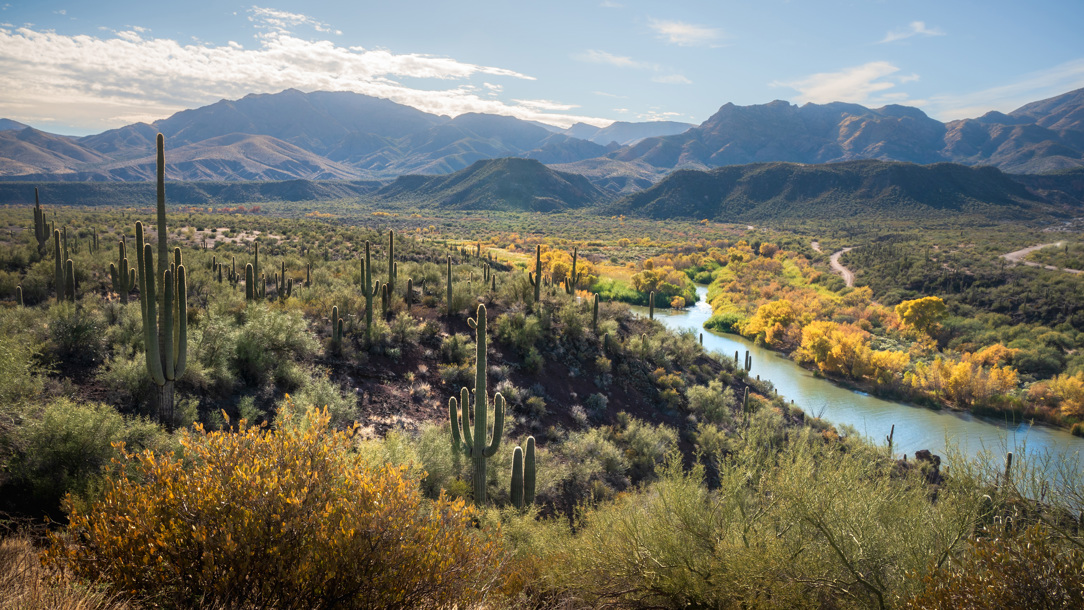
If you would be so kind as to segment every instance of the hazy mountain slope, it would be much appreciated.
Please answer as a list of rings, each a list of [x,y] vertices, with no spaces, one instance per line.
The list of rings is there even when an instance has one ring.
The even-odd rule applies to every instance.
[[[479,161],[464,169],[449,175],[440,176],[404,175],[376,193],[377,197],[394,204],[440,207],[451,209],[482,210],[552,211],[593,205],[607,199],[607,195],[582,176],[553,171],[536,160],[512,158]]]
[[[633,144],[645,138],[678,134],[682,133],[695,126],[694,124],[670,121],[652,121],[636,123],[617,121],[606,127],[597,127],[583,123],[578,123],[563,131],[564,135],[588,141],[605,146],[614,143],[622,146]]]
[[[0,130],[0,175],[6,176],[40,172],[57,173],[68,173],[74,167],[106,161],[105,157],[81,146],[68,137],[51,134],[27,127],[21,130]]]
[[[814,165],[775,163],[723,167],[707,171],[677,171],[646,191],[626,197],[605,209],[605,213],[628,213],[660,218],[705,218],[723,221],[761,221],[782,219],[835,219],[861,217],[923,218],[975,213],[987,218],[1021,219],[1063,212],[1055,204],[993,167],[973,168],[955,164],[920,165],[894,162],[855,161],[834,164]]]
[[[14,120],[4,118],[0,118],[0,131],[15,130],[21,130],[27,128],[29,126]]]
[[[659,168],[674,169],[699,165],[707,167],[778,161],[805,163],[823,163],[862,159],[892,160],[926,164],[947,161],[973,165],[991,165],[1014,173],[1034,173],[1084,166],[1084,89],[1027,105],[1007,115],[993,111],[979,118],[942,124],[914,108],[892,105],[877,109],[843,103],[794,105],[781,101],[745,107],[728,104],[702,124],[678,135],[648,138],[610,153],[607,157],[622,161],[639,160]]]
[[[265,201],[300,201],[354,198],[374,192],[382,185],[377,182],[316,182],[304,180],[285,181],[231,182],[167,182],[166,191],[168,201],[173,204],[194,205],[223,205],[250,204]],[[73,182],[60,183],[16,182],[0,182],[0,204],[27,204],[33,202],[34,187],[39,188],[42,203],[61,203],[73,205],[153,205],[156,195],[156,184],[152,182]]]

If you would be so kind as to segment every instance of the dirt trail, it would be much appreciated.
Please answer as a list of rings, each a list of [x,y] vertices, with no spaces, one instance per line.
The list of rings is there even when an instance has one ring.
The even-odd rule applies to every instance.
[[[1019,263],[1029,266],[1077,274],[1084,273],[1084,270],[1057,267],[1052,265],[1044,265],[1036,262],[1024,260],[1030,253],[1044,248],[1061,246],[1065,243],[1060,241],[1052,243],[1036,245],[1002,255],[1003,258],[1013,263]]]
[[[832,254],[830,258],[830,264],[831,268],[842,276],[845,281],[847,287],[854,287],[854,273],[839,262],[840,257],[845,253],[855,249],[852,247],[848,247]]]

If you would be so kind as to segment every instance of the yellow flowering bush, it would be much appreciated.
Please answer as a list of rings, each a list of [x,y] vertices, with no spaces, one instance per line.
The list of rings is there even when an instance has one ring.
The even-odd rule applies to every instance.
[[[501,586],[504,561],[499,531],[475,529],[476,513],[461,500],[426,501],[401,467],[367,467],[352,449],[352,434],[329,429],[327,412],[311,411],[303,420],[288,420],[277,430],[241,426],[236,432],[183,432],[181,456],[144,451],[118,460],[119,473],[108,481],[101,498],[83,511],[69,500],[70,524],[66,533],[55,537],[46,560],[69,565],[77,575],[111,582],[117,591],[172,605],[214,604],[229,607],[323,608],[381,608],[468,607],[481,602]]]

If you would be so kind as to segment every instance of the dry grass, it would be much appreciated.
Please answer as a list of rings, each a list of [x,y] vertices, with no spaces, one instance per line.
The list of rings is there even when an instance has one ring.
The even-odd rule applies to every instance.
[[[15,610],[132,610],[139,607],[119,599],[97,587],[77,580],[53,569],[43,567],[39,558],[39,552],[30,536],[24,533],[17,533],[0,536],[0,608]]]

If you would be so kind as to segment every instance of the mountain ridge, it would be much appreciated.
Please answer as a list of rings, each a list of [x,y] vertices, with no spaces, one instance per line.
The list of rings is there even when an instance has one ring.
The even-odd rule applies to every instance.
[[[577,123],[564,131],[508,116],[470,113],[453,117],[431,114],[387,100],[349,92],[302,92],[290,89],[274,94],[255,94],[182,111],[154,123],[137,123],[80,138],[51,134],[0,118],[0,176],[118,181],[145,179],[144,161],[153,149],[154,135],[161,130],[171,149],[182,150],[195,162],[171,167],[171,180],[332,179],[388,179],[407,174],[449,174],[484,159],[521,157],[561,166],[561,170],[583,169],[599,185],[614,193],[632,192],[672,171],[769,162],[828,163],[865,159],[926,164],[949,162],[975,166],[991,165],[1008,172],[1030,174],[1084,167],[1084,88],[1027,104],[1010,113],[990,112],[978,118],[941,123],[916,108],[893,104],[874,109],[851,103],[793,105],[781,100],[746,107],[728,103],[698,126],[674,122],[614,123],[602,129]],[[233,133],[251,136],[246,145],[226,141]]]

